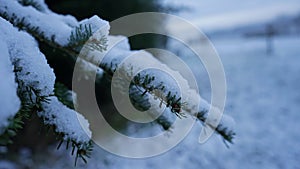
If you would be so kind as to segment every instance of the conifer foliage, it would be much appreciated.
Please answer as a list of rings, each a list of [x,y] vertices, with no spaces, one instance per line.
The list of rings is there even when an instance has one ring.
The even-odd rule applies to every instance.
[[[65,142],[67,148],[71,148],[76,158],[81,158],[85,163],[92,150],[93,145],[91,139],[92,132],[89,129],[89,122],[79,113],[74,110],[73,99],[76,94],[57,81],[53,69],[47,64],[47,57],[39,49],[39,42],[45,43],[53,49],[59,51],[71,59],[75,59],[86,41],[90,40],[90,49],[102,52],[107,50],[107,44],[109,40],[116,37],[108,35],[108,30],[103,32],[103,36],[98,39],[89,39],[99,28],[105,26],[109,27],[109,23],[96,16],[78,22],[74,17],[67,15],[59,15],[50,11],[43,0],[0,0],[0,47],[1,51],[0,64],[0,75],[2,79],[0,85],[0,144],[6,146],[9,144],[13,144],[12,139],[19,131],[23,127],[25,119],[29,119],[33,114],[37,114],[43,121],[44,125],[53,128],[60,141],[58,148]],[[134,75],[130,75],[131,80],[130,87],[130,98],[133,104],[141,109],[147,109],[151,100],[149,96],[153,96],[159,100],[160,107],[163,103],[175,117],[184,118],[189,115],[204,123],[210,106],[207,102],[200,100],[206,105],[199,109],[193,107],[189,107],[190,100],[183,100],[174,89],[168,87],[170,82],[167,78],[163,79],[158,77],[155,73],[149,71]],[[97,70],[98,74],[104,73],[107,77],[112,77],[118,67],[120,60],[115,58],[125,57],[120,54],[131,52],[127,40],[124,46],[117,46],[119,53],[112,51],[99,66],[88,57],[82,59],[83,68],[87,71],[93,70]],[[227,142],[232,143],[235,133],[223,123],[216,126],[210,126]],[[172,123],[166,116],[161,116],[154,121],[158,124],[165,130],[170,129]],[[186,85],[185,88],[188,95],[194,91]],[[146,59],[154,60],[154,57],[148,53]],[[130,74],[130,68],[125,68],[124,72]],[[131,63],[133,66],[140,63]],[[4,96],[7,101],[2,100]]]

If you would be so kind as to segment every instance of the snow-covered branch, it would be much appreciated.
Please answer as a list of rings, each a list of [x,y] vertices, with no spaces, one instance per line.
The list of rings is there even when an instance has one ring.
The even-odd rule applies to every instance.
[[[39,50],[37,42],[30,35],[25,32],[20,32],[8,22],[0,17],[0,36],[6,45],[0,46],[6,48],[4,51],[9,51],[9,57],[14,66],[14,71],[16,76],[16,80],[18,84],[18,96],[20,97],[22,104],[21,110],[25,110],[31,113],[38,113],[38,115],[44,119],[44,123],[55,127],[56,132],[63,136],[63,139],[67,141],[71,141],[78,150],[77,152],[80,152],[86,149],[90,143],[91,131],[90,133],[88,123],[81,115],[65,106],[57,100],[53,93],[55,78],[53,71],[49,66],[45,57]],[[14,101],[15,102],[14,106],[18,107],[18,102]],[[84,129],[81,127],[84,126]]]
[[[0,16],[8,20],[14,25],[26,31],[39,40],[47,43],[53,47],[59,49],[73,57],[75,57],[79,54],[77,46],[74,49],[74,43],[70,43],[70,40],[82,40],[74,37],[74,33],[78,32],[78,28],[82,25],[93,33],[97,31],[101,28],[101,35],[107,37],[108,48],[107,49],[108,53],[101,51],[96,52],[92,51],[83,54],[83,62],[91,67],[91,64],[98,67],[100,62],[100,68],[112,77],[117,69],[122,70],[130,80],[137,77],[137,74],[130,72],[135,72],[149,65],[154,65],[171,75],[172,78],[160,74],[151,70],[140,73],[138,79],[131,82],[135,87],[140,88],[146,93],[160,99],[160,102],[164,104],[175,114],[179,116],[186,114],[198,119],[204,123],[207,119],[207,112],[209,112],[211,105],[201,98],[195,90],[191,89],[187,81],[181,76],[179,72],[173,70],[153,57],[150,53],[143,51],[131,51],[127,42],[114,46],[115,37],[108,35],[109,26],[107,22],[95,16],[89,19],[78,22],[73,18],[59,15],[53,13],[44,6],[44,10],[39,10],[32,6],[24,6],[16,1],[12,1],[0,0]],[[220,124],[216,126],[212,123],[209,127],[216,129],[219,134],[226,140],[231,142],[234,134],[232,131],[227,129],[226,124]],[[134,62],[127,62],[121,66],[122,61],[135,54],[139,55],[139,58],[134,60]],[[175,78],[181,88],[181,93],[174,83],[173,78]],[[143,82],[148,78],[153,80],[151,81]],[[161,119],[156,121],[160,123]],[[100,38],[95,40],[101,41]]]
[[[4,130],[8,127],[9,123],[9,119],[11,119],[15,116],[18,111],[20,107],[20,101],[18,97],[17,96],[17,85],[15,82],[15,76],[13,72],[13,66],[10,60],[9,53],[6,43],[2,40],[5,38],[1,36],[3,36],[0,31],[0,49],[1,53],[0,58],[0,78],[1,76],[0,91],[1,95],[0,100],[0,108],[1,106],[0,113],[0,135],[3,134]]]

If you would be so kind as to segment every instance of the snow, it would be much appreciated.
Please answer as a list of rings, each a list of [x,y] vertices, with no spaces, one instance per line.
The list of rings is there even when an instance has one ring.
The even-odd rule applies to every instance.
[[[55,76],[53,72],[52,68],[50,68],[45,57],[39,50],[37,42],[28,34],[24,32],[20,32],[4,19],[0,18],[1,33],[3,40],[5,40],[7,44],[7,48],[9,52],[10,58],[15,66],[20,68],[16,74],[17,78],[22,86],[21,91],[27,91],[27,87],[31,86],[36,90],[40,90],[40,96],[48,96],[53,94],[54,85],[55,81]],[[88,141],[91,134],[89,129],[88,123],[83,117],[76,112],[68,108],[58,101],[56,97],[52,96],[49,103],[43,102],[44,113],[43,111],[38,114],[45,119],[44,123],[49,124],[55,125],[58,132],[61,132],[65,134],[65,139],[73,139],[79,142],[83,143]]]
[[[12,162],[1,160],[0,161],[0,167],[3,169],[16,169],[17,167],[17,165]]]
[[[18,18],[23,18],[24,16],[24,23],[29,24],[33,27],[39,27],[39,31],[44,33],[44,36],[49,40],[53,39],[53,36],[55,42],[63,46],[65,46],[69,43],[68,38],[70,37],[72,29],[73,29],[64,22],[62,20],[58,20],[57,17],[52,17],[51,14],[43,13],[37,10],[31,6],[27,6],[25,7],[20,4],[16,1],[11,1],[1,0],[0,3],[0,11],[1,13],[6,12],[10,17],[14,15],[18,16]]]
[[[4,36],[3,36],[7,43],[8,48],[12,62],[16,67],[20,67],[21,70],[16,73],[18,80],[24,82],[24,86],[33,86],[36,89],[41,91],[40,96],[47,96],[53,93],[55,78],[53,71],[49,66],[45,57],[39,50],[37,42],[29,34],[22,32],[20,32],[9,23],[0,17],[1,30]],[[24,92],[27,89],[23,88]]]
[[[188,136],[176,147],[162,155],[155,157],[143,159],[134,159],[122,158],[108,153],[98,147],[94,147],[94,151],[87,165],[81,164],[76,168],[133,168],[172,168],[242,168],[250,169],[255,168],[273,169],[279,168],[295,169],[300,168],[298,160],[300,157],[300,135],[298,131],[300,118],[299,109],[299,84],[300,80],[299,76],[300,68],[299,47],[300,41],[299,37],[279,37],[275,39],[275,50],[273,55],[265,55],[265,39],[224,39],[214,40],[214,43],[219,53],[224,65],[227,79],[228,87],[226,114],[232,115],[236,122],[237,138],[234,140],[235,144],[230,146],[228,150],[221,141],[219,136],[215,135],[208,140],[205,144],[200,145],[197,140],[201,129],[198,127],[194,127]],[[68,127],[73,119],[77,121],[76,114],[58,102],[56,98],[52,97],[49,104],[43,105],[47,110],[46,117],[50,119],[49,124],[56,123],[65,123],[56,131],[63,131],[68,130],[69,136],[75,139],[83,140],[87,138],[82,135],[78,136],[79,132],[74,133],[73,129],[80,126]],[[72,168],[74,163],[68,152],[61,150],[57,153],[52,146],[50,151],[43,155],[46,160],[37,161],[34,165],[40,168]],[[125,58],[124,53],[133,54],[140,54],[146,57],[149,62],[157,63],[148,52],[131,52],[126,45],[121,45],[115,49],[116,63],[120,63]],[[206,102],[201,100],[200,110],[206,110],[210,105]],[[203,95],[211,90],[203,84],[200,88]],[[57,117],[65,117],[70,115],[70,121],[57,118],[53,118],[53,114]],[[5,21],[0,20],[1,26],[1,31],[5,32]],[[233,124],[232,119],[228,118],[223,118],[224,123]],[[195,96],[189,97],[192,91],[186,93],[192,102]],[[146,60],[136,60],[141,66]],[[175,77],[179,76],[175,71],[169,70]],[[19,35],[15,33],[9,38],[12,39]],[[144,147],[143,151],[154,148],[152,147]],[[188,89],[184,81],[182,81],[184,89]],[[40,154],[39,157],[32,157],[32,159],[41,159]],[[85,126],[89,126],[84,119]],[[12,51],[17,50],[15,45]],[[38,54],[41,58],[45,58],[42,55]],[[3,6],[1,1],[0,10]]]
[[[277,37],[274,42],[275,48],[274,55],[265,55],[265,39],[233,39],[213,40],[223,62],[226,74],[228,87],[227,100],[225,113],[230,115],[235,119],[237,136],[230,148],[226,148],[218,135],[214,135],[204,144],[198,144],[197,140],[201,130],[198,126],[193,128],[187,137],[177,146],[171,150],[159,156],[145,159],[133,159],[123,158],[109,153],[98,147],[94,147],[93,153],[87,164],[80,163],[76,168],[107,168],[112,169],[123,168],[121,169],[140,168],[146,169],[155,168],[172,168],[177,169],[188,168],[192,169],[205,168],[216,168],[233,169],[240,168],[251,169],[255,168],[274,169],[296,169],[300,168],[299,162],[300,154],[300,135],[298,131],[300,117],[299,98],[299,87],[300,79],[298,75],[300,71],[300,58],[298,57],[300,53],[298,46],[300,42],[300,38],[296,37]],[[69,153],[64,150],[53,151],[54,147],[50,147],[47,153],[45,162],[39,162],[41,155],[31,158],[36,161],[34,164],[40,168],[59,168],[63,167],[74,168],[73,164],[73,160]],[[205,85],[203,92],[210,92]],[[152,147],[143,147],[146,149]]]
[[[46,10],[44,11],[37,11],[34,7],[30,6],[23,6],[16,1],[12,1],[0,0],[0,13],[6,12],[10,17],[16,19],[16,18],[20,19],[24,18],[25,23],[30,25],[31,28],[35,27],[39,27],[38,31],[43,33],[45,37],[49,40],[54,40],[58,44],[62,46],[67,46],[69,42],[69,38],[73,30],[80,24],[91,24],[93,32],[97,30],[101,27],[108,26],[108,22],[103,20],[96,16],[90,18],[82,21],[78,23],[78,22],[73,16],[67,15],[60,15],[56,14],[49,10],[46,4],[44,4],[43,0],[36,1]],[[103,28],[104,33],[107,33],[109,27]],[[15,15],[18,17],[11,17]]]
[[[182,102],[189,103],[183,107],[186,111],[192,115],[198,111],[201,98],[196,90],[192,89],[191,88],[186,79],[183,78],[180,73],[171,69],[166,65],[157,60],[153,55],[146,51],[141,50],[139,51],[130,51],[128,47],[125,46],[122,39],[109,39],[113,36],[109,36],[108,43],[108,50],[103,54],[97,55],[92,51],[88,51],[91,53],[85,53],[84,57],[95,58],[99,58],[93,60],[93,63],[97,63],[101,61],[101,64],[110,66],[112,63],[112,70],[116,69],[116,65],[118,65],[118,69],[117,72],[125,72],[130,74],[129,80],[134,78],[132,77],[139,73],[144,77],[148,74],[151,76],[155,76],[157,78],[149,85],[158,86],[162,81],[166,88],[163,92],[166,97],[170,90],[173,94],[177,94],[177,98],[182,97]],[[200,104],[200,106],[204,106],[199,108],[209,110],[208,109],[210,107],[205,104]],[[119,86],[120,89],[125,89],[126,91],[127,86]],[[121,43],[114,44],[114,42],[119,42],[117,41],[121,41]],[[123,85],[122,83],[114,83],[114,85],[118,84]],[[180,92],[184,90],[186,92]],[[124,75],[120,77],[124,77]]]
[[[119,35],[115,35],[113,36],[109,35],[108,37],[109,41],[116,42],[118,42],[115,47],[114,49],[119,49],[130,50],[130,46],[128,38],[127,38],[124,36]]]
[[[164,76],[159,72],[148,70],[150,71],[146,72],[159,78],[152,85],[157,85],[163,80],[166,86],[165,95],[170,91],[182,95],[182,102],[187,103],[182,109],[194,116],[199,109],[199,104],[202,99],[195,90],[190,87],[188,81],[182,77],[180,73],[169,68],[167,65],[163,64],[147,51],[130,51],[128,44],[126,45],[122,38],[112,38],[110,35],[108,38],[109,42],[114,40],[121,41],[120,45],[116,45],[110,54],[111,57],[105,56],[107,65],[112,61],[117,64],[123,64],[121,68],[128,72],[132,71],[135,72],[150,66],[165,72],[170,76]],[[47,96],[52,93],[55,77],[52,70],[48,65],[44,55],[39,52],[37,44],[32,37],[25,33],[13,32],[9,32],[13,28],[5,23],[3,32],[6,33],[9,49],[14,60],[20,66],[24,68],[18,73],[18,78],[25,82],[26,86],[31,85],[41,90],[43,95]],[[51,13],[42,13],[29,6],[24,8],[15,1],[0,1],[0,12],[9,11],[8,16],[16,15],[20,18],[25,17],[24,23],[29,23],[33,26],[40,26],[40,31],[44,32],[47,39],[52,39],[61,46],[66,46],[71,32],[74,29],[63,21],[51,16]],[[56,131],[65,133],[65,139],[73,139],[79,142],[85,142],[89,140],[91,133],[88,129],[88,122],[83,117],[74,111],[69,109],[59,102],[56,97],[50,97],[49,103],[43,103],[44,111],[38,113],[45,119],[45,124],[54,124],[56,127]],[[91,18],[80,22],[82,24],[91,24],[93,32],[100,28],[104,28],[99,35],[107,35],[109,27],[106,22],[95,16]],[[202,110],[206,110],[209,106],[205,104],[200,104]],[[88,55],[88,58],[94,59],[94,55]],[[91,63],[98,64],[96,59]],[[84,124],[83,130],[79,123]],[[17,40],[23,44],[16,44]],[[164,159],[170,161],[169,156]],[[130,61],[128,58],[135,59]],[[124,62],[125,58],[128,62]],[[147,152],[147,149],[142,150]]]
[[[46,5],[45,0],[31,0],[30,2],[38,4],[39,9],[36,9],[40,12],[47,14],[49,16],[58,20],[60,20],[64,22],[69,26],[72,27],[74,27],[78,26],[78,22],[75,17],[74,17],[70,15],[63,15],[57,14],[53,12],[49,9],[47,3]],[[22,0],[17,0],[20,1],[24,1]]]
[[[221,30],[225,28],[232,28],[237,26],[241,26],[241,24],[257,23],[261,23],[266,21],[271,20],[281,15],[286,14],[292,14],[299,13],[300,9],[300,5],[298,0],[271,0],[259,1],[261,0],[245,1],[231,0],[223,1],[213,0],[207,1],[189,0],[191,1],[179,0],[165,0],[162,2],[166,5],[184,6],[189,8],[189,10],[182,10],[179,15],[187,19],[202,29],[202,30],[209,31]]]
[[[102,19],[95,15],[96,16],[90,17],[92,18],[85,19],[79,22],[79,24],[86,25],[90,25],[93,33],[97,33],[96,32],[100,33],[99,31],[101,31],[101,36],[102,35],[103,35],[107,36],[109,32],[109,29],[110,27],[108,22]]]
[[[20,107],[20,101],[17,95],[17,85],[15,82],[15,76],[13,72],[13,68],[12,64],[10,60],[9,54],[6,43],[3,40],[3,35],[1,31],[0,32],[0,49],[1,53],[0,58],[0,76],[2,80],[1,79],[0,88],[0,108],[1,106],[0,113],[0,135],[2,134],[4,130],[9,124],[8,119],[12,118],[18,111]]]
[[[97,16],[93,16],[93,17],[86,19],[83,20],[78,23],[78,25],[89,25],[94,36],[87,41],[85,45],[85,47],[89,49],[88,44],[89,44],[91,40],[93,45],[93,40],[95,40],[100,41],[102,45],[103,43],[103,37],[105,38],[108,36],[110,27],[108,22],[104,20],[103,20]],[[78,57],[77,62],[81,69],[85,71],[85,73],[78,76],[78,80],[82,78],[88,79],[92,78],[93,74],[93,72],[97,72],[97,77],[102,77],[103,74],[103,70],[98,67],[99,62],[98,64],[97,60],[95,61],[93,56],[91,57],[86,56],[84,57]],[[94,55],[101,55],[101,51],[96,51]],[[81,30],[85,32],[85,29]],[[81,51],[81,53],[85,53],[83,52]],[[73,31],[75,30],[74,28]]]
[[[186,168],[228,168],[233,169],[238,168],[253,169],[251,168],[278,169],[284,168],[291,169],[296,169],[300,167],[298,160],[300,157],[300,135],[298,131],[300,118],[299,109],[299,84],[300,80],[298,75],[300,70],[299,64],[300,62],[298,45],[300,42],[300,38],[283,38],[276,39],[275,44],[275,54],[269,56],[265,54],[265,39],[245,39],[215,40],[214,43],[224,64],[228,85],[227,105],[225,111],[235,119],[236,123],[237,138],[234,139],[234,143],[228,150],[221,141],[219,136],[215,135],[204,144],[200,145],[197,141],[200,131],[199,127],[194,127],[190,134],[175,148],[164,154],[156,157],[144,159],[129,159],[118,157],[96,148],[87,168],[100,167],[106,164],[105,168],[113,169],[118,168],[126,169],[134,167],[137,168],[173,168],[177,169]],[[101,156],[102,161],[98,160]]]
[[[180,73],[169,68],[167,65],[163,64],[152,55],[148,52],[142,50],[138,51],[130,51],[128,44],[124,45],[127,41],[123,41],[122,37],[118,37],[108,36],[108,46],[107,51],[103,52],[87,50],[82,49],[80,57],[87,60],[96,65],[100,64],[110,66],[112,65],[111,70],[114,70],[118,65],[118,69],[117,71],[121,73],[120,77],[126,77],[122,73],[128,73],[130,77],[127,78],[132,79],[139,72],[147,68],[153,68],[161,71],[157,72],[149,69],[141,73],[142,77],[148,74],[154,76],[158,78],[150,85],[157,86],[163,81],[166,88],[163,92],[166,97],[168,92],[172,90],[172,94],[177,94],[177,100],[182,94],[182,102],[189,103],[182,108],[193,116],[199,109],[198,105],[200,102],[201,98],[195,90],[191,89],[186,79],[181,76]],[[113,83],[114,85],[118,84],[120,89],[124,89],[126,90],[128,86],[122,86],[122,83]],[[163,76],[162,71],[170,76]],[[98,36],[98,31],[97,33],[92,36]],[[200,109],[209,108],[206,106]],[[116,75],[115,77],[120,75]]]
[[[30,2],[34,3],[35,6],[33,7],[38,8],[36,9],[42,12],[48,12],[49,10],[47,5],[46,5],[44,0],[33,0],[29,1],[19,0],[14,0],[17,1],[22,4],[23,4],[24,1],[26,5],[26,3],[28,3],[27,6]]]
[[[160,92],[166,97],[170,90],[172,95],[176,95],[176,101],[180,96],[182,102],[186,103],[182,108],[183,112],[194,118],[186,118],[189,119],[188,125],[183,125],[183,123],[178,122],[176,126],[174,126],[174,130],[189,130],[195,120],[196,113],[198,113],[199,105],[201,98],[196,90],[191,88],[188,81],[182,77],[179,72],[171,69],[166,65],[157,60],[152,54],[144,50],[134,51],[130,51],[127,45],[121,45],[125,43],[122,38],[110,38],[113,36],[108,36],[108,51],[103,52],[92,50],[86,50],[84,46],[79,57],[80,57],[96,65],[100,64],[103,65],[107,65],[111,71],[118,67],[112,78],[112,91],[113,99],[121,99],[118,94],[115,98],[113,92],[114,91],[124,90],[124,93],[128,94],[128,88],[131,80],[139,72],[143,78],[147,74],[156,77],[150,85],[159,86],[163,82],[165,89]],[[109,141],[115,146],[111,146],[116,148],[128,155],[128,152],[122,150],[127,149],[122,145],[118,139]],[[161,112],[159,105],[159,100],[149,97],[149,103],[156,103],[156,108],[154,112],[150,117],[157,117],[157,112]],[[118,100],[114,100],[117,110],[124,110],[124,108],[119,109],[118,103],[122,102]],[[204,107],[200,107],[201,110],[206,110],[208,113],[210,106],[204,105]],[[133,114],[132,111],[127,111],[128,109],[124,112],[128,114]],[[148,118],[144,117],[142,123],[149,120]],[[154,150],[158,149],[160,145],[151,148]],[[176,136],[177,140],[180,140],[183,136]],[[134,118],[140,118],[135,113]],[[144,154],[147,150],[144,151],[139,154]],[[115,45],[119,40],[121,43]],[[98,140],[103,141],[102,137]],[[211,126],[216,126],[212,123]],[[141,71],[145,69],[145,72]],[[131,105],[129,103],[125,105]],[[214,110],[218,110],[215,107]],[[219,110],[214,112],[220,112]],[[184,121],[183,119],[178,121]],[[101,122],[97,122],[98,125]],[[111,147],[105,147],[108,149]],[[81,88],[80,90],[85,90]],[[135,121],[130,118],[130,120]]]
[[[56,97],[51,97],[49,103],[43,103],[43,107],[44,109],[43,111],[38,113],[39,116],[45,119],[45,124],[55,125],[56,126],[55,130],[60,133],[65,133],[64,139],[66,140],[70,139],[74,140],[78,143],[82,143],[87,142],[90,140],[91,136],[91,132],[89,129],[89,124],[87,120],[80,114],[68,108],[60,102],[58,100]]]

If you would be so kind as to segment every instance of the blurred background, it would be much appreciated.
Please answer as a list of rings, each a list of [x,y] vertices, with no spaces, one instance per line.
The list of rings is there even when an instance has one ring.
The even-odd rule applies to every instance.
[[[97,15],[103,19],[110,21],[126,15],[141,12],[165,12],[182,17],[196,26],[205,33],[215,47],[224,66],[227,83],[227,98],[225,112],[236,120],[235,129],[237,135],[233,145],[226,147],[219,136],[213,136],[204,144],[198,144],[198,139],[201,129],[198,125],[194,127],[188,136],[177,146],[163,155],[145,159],[128,159],[116,156],[105,151],[98,147],[94,147],[94,151],[87,164],[80,163],[76,168],[131,168],[140,168],[147,169],[154,168],[191,169],[206,168],[229,169],[241,168],[250,169],[256,168],[273,169],[300,169],[300,134],[299,130],[300,112],[300,5],[299,0],[260,0],[247,1],[229,0],[225,1],[209,0],[162,0],[132,0],[128,1],[114,0],[46,0],[49,8],[60,14],[71,14],[79,20]],[[56,142],[48,137],[33,139],[29,137],[39,130],[38,126],[26,126],[22,136],[18,136],[15,140],[17,144],[12,147],[19,155],[10,158],[18,163],[12,163],[8,160],[1,162],[0,168],[74,168],[74,159],[69,152],[62,149],[56,150]],[[160,35],[146,34],[129,38],[132,49],[141,49],[155,47],[166,49],[173,52],[187,62],[193,71],[198,81],[201,96],[209,100],[211,92],[208,75],[201,63],[193,63],[194,54],[189,49],[179,42]],[[50,57],[57,54],[41,42],[42,51],[46,54],[50,65],[55,69],[58,81],[70,89],[71,85],[74,62],[68,58]],[[97,84],[99,92],[97,99],[102,103],[108,105],[112,102],[109,98],[111,91],[106,89],[109,83],[104,80]],[[116,115],[110,114],[106,116],[116,128],[123,128],[128,122]],[[185,31],[181,25],[170,26],[167,21],[158,28],[167,31]],[[188,39],[195,46],[200,45],[198,37],[188,35]],[[112,111],[108,107],[108,112]]]

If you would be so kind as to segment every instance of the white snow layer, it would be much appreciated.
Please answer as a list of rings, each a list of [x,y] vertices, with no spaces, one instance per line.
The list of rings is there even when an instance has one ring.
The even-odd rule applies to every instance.
[[[28,34],[24,32],[20,32],[4,19],[0,18],[0,25],[1,29],[0,31],[4,40],[6,41],[9,53],[12,61],[16,67],[20,67],[19,71],[15,73],[19,81],[22,81],[24,86],[23,90],[26,91],[26,87],[30,86],[40,91],[40,96],[48,96],[53,94],[54,85],[55,81],[55,76],[52,69],[50,68],[44,55],[40,52],[37,44],[35,40]],[[74,111],[69,109],[62,104],[58,102],[55,97],[51,97],[51,103],[43,103],[45,110],[42,114],[40,111],[39,115],[45,117],[45,123],[52,124],[56,126],[58,132],[62,132],[64,133],[72,139],[76,140],[78,142],[83,142],[87,141],[89,136],[91,135],[88,129],[88,123],[83,117],[79,115]],[[79,117],[78,121],[73,119],[78,116]],[[83,130],[81,125],[85,125]]]
[[[131,51],[128,44],[126,46],[127,41],[124,40],[124,37],[118,37],[108,36],[108,49],[105,54],[93,51],[88,51],[84,53],[84,57],[90,58],[88,60],[96,64],[101,60],[101,64],[112,66],[112,70],[118,67],[120,71],[118,72],[126,72],[132,75],[128,78],[131,79],[139,72],[144,77],[148,74],[157,78],[150,84],[154,86],[158,86],[162,82],[166,88],[163,92],[166,97],[170,90],[174,96],[176,93],[177,98],[181,97],[183,103],[188,103],[181,108],[187,113],[194,116],[200,111],[205,111],[209,112],[211,105],[200,96],[198,92],[190,87],[188,82],[178,71],[171,69],[166,65],[157,60],[153,55],[148,52],[142,50],[138,51]],[[216,116],[210,120],[216,120],[220,112],[217,108],[211,107],[215,110]],[[119,86],[118,88],[126,90],[127,86]],[[221,125],[226,126],[226,124],[221,121]],[[144,70],[145,68],[145,72],[140,72],[140,70]],[[212,123],[213,127],[218,127]],[[122,85],[122,83],[118,83],[117,85]],[[155,102],[153,99],[149,102]],[[223,118],[227,118],[225,114]]]
[[[131,66],[133,66],[133,72],[148,66],[154,66],[168,73],[171,77],[175,79],[179,86],[174,85],[173,80],[168,78],[161,79],[166,85],[166,91],[170,91],[181,94],[183,99],[182,101],[188,104],[182,108],[187,112],[194,116],[199,110],[198,103],[200,103],[200,110],[206,110],[211,107],[204,103],[203,105],[202,99],[198,93],[193,89],[191,89],[186,79],[181,76],[179,72],[170,69],[167,65],[163,64],[153,57],[150,53],[143,51],[130,51],[129,46],[122,41],[119,45],[108,47],[109,51],[108,55],[102,60],[109,65],[111,61],[119,65],[129,55],[140,55],[136,59],[131,62],[123,63],[123,67],[127,72],[131,72]],[[0,0],[0,12],[8,12],[8,16],[16,15],[20,18],[25,17],[25,23],[29,23],[33,26],[38,26],[40,31],[44,33],[47,39],[54,39],[55,42],[62,46],[66,46],[71,33],[74,29],[64,22],[63,20],[53,16],[50,12],[46,13],[43,13],[29,6],[25,7],[21,6],[17,1],[10,1]],[[70,121],[63,121],[67,118],[57,120],[56,118],[62,117],[55,111],[61,110],[65,110],[65,106],[58,110],[56,106],[60,107],[61,106],[55,98],[51,98],[49,106],[45,105],[46,110],[48,110],[46,117],[50,119],[49,124],[56,123],[70,124]],[[104,28],[99,35],[107,35],[109,27],[107,22],[96,16],[80,22],[82,24],[91,24],[93,32],[98,31],[99,28]],[[67,126],[62,126],[57,130],[64,130],[68,127],[70,136],[76,139],[83,138],[73,134],[72,132],[74,127],[72,124]],[[101,60],[103,58],[93,59],[97,53],[92,52],[85,58],[95,64],[100,64],[97,62],[92,62]],[[111,36],[108,36],[108,44],[117,39]],[[151,74],[160,78],[161,74],[149,71]],[[101,54],[97,56],[103,57],[105,55]],[[71,114],[73,113],[65,112],[65,114]],[[178,92],[178,86],[181,88]],[[158,79],[157,84],[160,82]],[[44,59],[44,56],[40,57]],[[89,131],[87,135],[90,135]]]
[[[31,0],[31,2],[36,3],[38,6],[38,10],[43,13],[47,14],[52,17],[62,21],[66,23],[67,25],[71,27],[75,27],[78,26],[78,22],[77,22],[76,18],[70,15],[60,15],[55,13],[50,10],[45,2],[45,0]],[[18,0],[21,1],[23,0]]]
[[[52,17],[52,14],[42,13],[31,6],[23,6],[16,1],[14,1],[0,0],[0,12],[7,12],[7,16],[8,15],[12,17],[14,15],[19,16],[16,18],[24,18],[24,23],[29,24],[33,27],[39,27],[39,31],[44,33],[44,36],[48,39],[54,39],[55,42],[63,46],[65,46],[69,43],[68,39],[70,36],[72,28],[67,25],[64,21],[57,19],[57,17]]]
[[[72,16],[68,15],[59,15],[49,10],[47,6],[44,2],[44,0],[33,0],[36,2],[44,9],[42,11],[38,11],[38,10],[31,6],[22,6],[19,2],[14,0],[12,1],[0,0],[0,13],[6,13],[12,20],[17,18],[20,20],[24,18],[23,22],[30,25],[31,28],[38,27],[38,31],[44,35],[47,40],[53,40],[58,44],[62,46],[67,46],[69,43],[69,39],[72,31],[75,31],[76,27],[77,27],[81,24],[87,24],[91,26],[93,33],[101,29],[101,33],[98,34],[102,35],[107,36],[109,28],[109,23],[101,19],[97,16],[94,16],[88,19],[85,19],[79,22]],[[102,71],[98,68],[96,69],[95,67],[83,60],[82,65],[83,68],[89,70],[96,70],[98,75],[102,74]]]
[[[15,82],[15,76],[13,72],[13,68],[9,55],[6,43],[3,40],[3,35],[1,31],[0,32],[0,52],[1,50],[0,59],[0,75],[1,79],[0,88],[0,119],[0,135],[4,132],[5,128],[9,125],[9,123],[8,119],[12,118],[18,111],[20,107],[20,101],[17,95],[17,85]]]
[[[89,141],[91,136],[91,132],[89,129],[89,124],[87,120],[80,114],[68,108],[60,102],[58,100],[56,97],[51,97],[49,103],[43,103],[43,107],[44,109],[43,111],[38,113],[38,115],[43,117],[44,119],[48,119],[44,122],[47,124],[54,125],[56,126],[56,132],[61,132],[66,134],[64,137],[65,140],[72,139],[77,141],[78,142],[87,142]],[[82,127],[78,124],[81,123]]]
[[[300,157],[300,134],[299,129],[300,113],[300,90],[299,86],[300,80],[299,74],[300,70],[300,52],[299,47],[300,41],[300,37],[276,37],[274,40],[274,55],[265,55],[265,38],[233,39],[231,38],[227,39],[215,40],[215,44],[223,61],[228,81],[228,90],[226,112],[230,112],[236,122],[237,137],[228,150],[217,135],[213,136],[204,144],[198,144],[197,139],[201,131],[199,127],[194,127],[186,138],[179,144],[168,152],[155,157],[140,159],[123,158],[109,153],[99,147],[95,147],[87,165],[80,161],[77,167],[74,167],[74,162],[72,157],[69,153],[62,149],[58,151],[53,151],[54,147],[49,147],[48,152],[44,151],[34,157],[35,161],[34,166],[43,169],[73,168],[88,169],[100,168],[115,169],[130,169],[134,168],[151,169],[155,168],[176,169],[181,169],[185,168],[190,169],[237,169],[241,168],[246,169],[299,169],[300,165],[299,161]],[[152,147],[145,147],[142,149],[152,149]],[[44,160],[40,160],[43,155],[45,156]],[[20,162],[24,159],[20,157]],[[203,90],[204,93],[209,90]]]
[[[69,15],[64,16],[56,14],[52,12],[47,8],[45,12],[38,11],[38,10],[31,6],[22,6],[19,2],[15,1],[0,0],[0,12],[2,13],[6,12],[10,17],[14,18],[13,15],[16,15],[18,19],[24,18],[24,22],[31,25],[31,27],[38,27],[40,32],[43,32],[45,37],[49,40],[54,40],[58,44],[62,46],[67,46],[69,42],[69,38],[74,27],[78,26],[80,24],[91,24],[92,30],[97,31],[101,27],[105,27],[104,32],[107,32],[109,27],[108,22],[103,20],[96,16],[89,19],[86,19],[78,23],[75,18]],[[48,6],[44,5],[42,6],[45,8]],[[39,3],[43,3],[40,0]]]
[[[1,30],[5,41],[6,40],[12,63],[21,71],[17,71],[16,73],[18,80],[23,82],[25,86],[31,86],[36,89],[41,91],[40,96],[47,96],[53,93],[55,78],[53,71],[49,66],[45,57],[39,50],[38,45],[34,39],[28,34],[24,32],[20,32],[4,19],[0,18]]]
[[[90,18],[86,19],[85,19],[79,22],[79,24],[86,25],[90,25],[93,33],[98,32],[96,31],[101,31],[101,34],[104,35],[108,35],[110,26],[109,27],[109,23],[107,21],[103,20],[97,16],[96,15]]]

